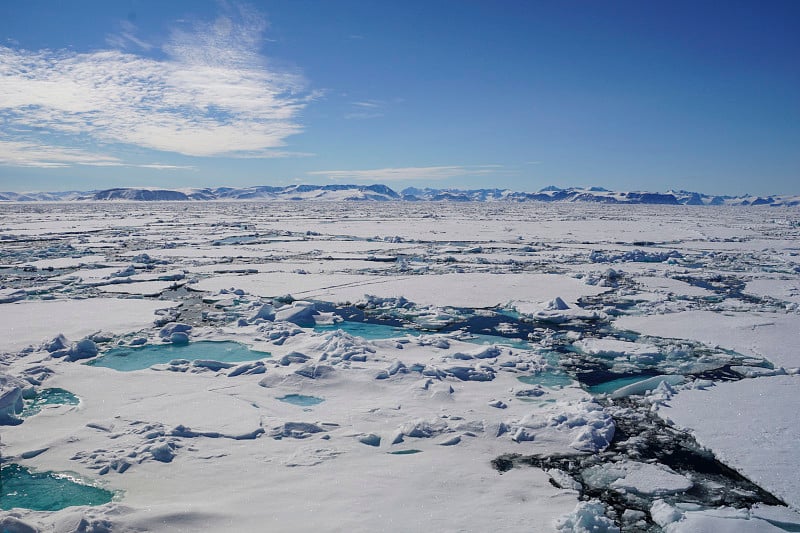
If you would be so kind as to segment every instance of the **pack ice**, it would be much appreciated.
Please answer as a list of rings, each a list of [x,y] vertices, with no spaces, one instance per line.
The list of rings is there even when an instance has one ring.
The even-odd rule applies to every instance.
[[[3,476],[19,470],[14,465],[112,491],[112,501],[39,512],[0,493],[0,528],[4,531],[470,531],[792,531],[800,529],[798,426],[800,355],[799,261],[800,213],[798,207],[396,202],[118,202],[0,203],[0,415]]]

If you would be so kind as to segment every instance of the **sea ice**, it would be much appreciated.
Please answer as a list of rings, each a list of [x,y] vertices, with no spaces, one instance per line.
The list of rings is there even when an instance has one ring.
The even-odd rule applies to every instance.
[[[639,528],[651,518],[667,530],[796,527],[795,515],[775,507],[724,509],[719,502],[681,502],[685,494],[701,500],[710,482],[700,472],[659,463],[658,445],[689,453],[703,444],[723,462],[797,509],[795,406],[799,321],[794,292],[797,270],[797,210],[744,208],[523,204],[236,202],[181,203],[98,202],[90,204],[0,204],[3,263],[0,267],[0,357],[4,414],[16,418],[20,397],[60,387],[80,397],[79,406],[47,408],[3,429],[3,457],[39,470],[72,471],[120,493],[118,502],[45,514],[19,509],[0,513],[3,526],[42,530],[237,530],[290,529],[315,530],[446,531],[610,531]],[[242,362],[177,354],[172,361],[132,373],[67,361],[137,346],[184,350],[206,341],[231,341],[273,354]],[[592,398],[584,387],[626,376],[650,376],[616,394]],[[365,323],[385,328],[381,339],[321,327]],[[750,495],[732,494],[750,504],[773,500],[756,486]],[[724,494],[730,479],[722,476],[710,493]],[[517,456],[501,474],[494,458]],[[548,470],[521,467],[534,457]],[[419,337],[403,333],[428,328]]]
[[[645,463],[630,461],[623,461],[615,463],[609,463],[591,467],[583,472],[583,481],[592,488],[608,488],[620,492],[632,492],[636,494],[650,496],[661,496],[683,492],[689,490],[693,485],[691,480],[663,465]]]
[[[797,392],[800,385],[800,376],[773,376],[723,383],[705,390],[685,390],[674,396],[668,404],[660,408],[659,413],[679,426],[689,428],[701,444],[713,450],[721,461],[737,470],[790,505],[795,511],[800,511],[800,478],[790,466],[798,459],[796,443],[800,437],[800,427],[796,422],[796,415],[800,410],[800,396]]]

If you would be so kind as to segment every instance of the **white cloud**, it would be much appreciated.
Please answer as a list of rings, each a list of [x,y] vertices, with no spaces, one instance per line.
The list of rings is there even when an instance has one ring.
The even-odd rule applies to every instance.
[[[31,130],[59,135],[66,134],[86,141],[85,148],[105,143],[118,143],[193,156],[276,157],[286,152],[277,149],[285,146],[287,137],[302,132],[297,115],[316,96],[306,91],[303,77],[295,72],[273,68],[259,52],[265,22],[261,16],[240,8],[234,17],[222,16],[212,23],[197,25],[192,32],[175,31],[164,48],[166,59],[155,59],[121,50],[111,50],[82,53],[49,50],[27,51],[0,46],[0,119],[6,131],[27,130],[25,139],[14,138],[16,146],[5,141],[3,164],[35,164],[35,154],[48,155],[45,146],[48,136],[37,136],[40,150],[26,145],[30,140]],[[136,38],[131,27],[123,26],[124,32],[115,42],[124,47],[131,43],[142,49],[149,44]],[[49,156],[56,156],[61,149],[63,158],[41,159],[43,164],[57,160],[57,165],[68,165],[74,149],[50,147]],[[95,155],[101,161],[114,159]]]
[[[449,178],[476,175],[490,175],[498,173],[502,165],[481,165],[479,166],[443,166],[386,168],[367,170],[328,170],[307,172],[309,175],[324,176],[334,180],[372,181],[381,182],[415,180],[444,180]]]
[[[104,166],[120,166],[124,164],[117,158],[89,153],[79,149],[57,147],[26,141],[8,141],[0,139],[0,164],[14,166],[48,168],[57,168],[75,165]]]

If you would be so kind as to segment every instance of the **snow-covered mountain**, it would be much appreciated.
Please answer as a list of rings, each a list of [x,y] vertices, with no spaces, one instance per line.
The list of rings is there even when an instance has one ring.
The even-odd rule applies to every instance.
[[[521,202],[533,201],[550,202],[587,202],[617,204],[704,205],[745,205],[800,206],[800,195],[738,196],[715,196],[681,190],[670,190],[666,192],[622,191],[611,191],[601,187],[579,187],[563,188],[548,186],[536,192],[522,192],[505,189],[458,189],[406,188],[399,193],[384,185],[358,185],[334,184],[330,185],[295,185],[282,187],[268,186],[166,189],[154,188],[115,188],[97,191],[37,192],[26,193],[0,192],[0,201],[24,202],[33,201],[180,201],[244,200],[257,201],[419,201],[486,202],[506,201]]]
[[[118,188],[86,193],[75,199],[82,200],[123,200],[146,201],[258,200],[278,200],[297,201],[306,200],[329,201],[350,201],[365,200],[378,201],[399,200],[400,196],[390,188],[382,185],[359,186],[355,185],[295,185],[286,187],[260,186],[238,188],[228,187],[188,189],[122,188]]]
[[[425,189],[407,188],[401,193],[404,200],[427,201],[505,201],[586,202],[620,204],[701,205],[800,205],[800,196],[781,195],[759,196],[715,196],[681,190],[672,190],[665,192],[623,191],[611,191],[601,187],[581,187],[563,188],[548,186],[536,192],[521,192],[497,189],[460,190],[454,189]]]

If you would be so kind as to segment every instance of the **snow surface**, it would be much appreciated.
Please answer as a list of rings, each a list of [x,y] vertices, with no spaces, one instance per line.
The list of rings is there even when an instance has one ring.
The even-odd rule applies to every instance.
[[[757,312],[686,311],[659,315],[635,316],[623,316],[614,322],[618,328],[633,330],[643,334],[682,339],[692,339],[714,346],[720,346],[747,355],[762,356],[777,365],[789,368],[800,368],[800,331],[797,314]]]
[[[13,352],[51,339],[59,334],[75,340],[100,331],[106,331],[119,334],[149,326],[153,323],[155,311],[176,306],[177,302],[105,298],[96,298],[89,300],[24,301],[0,305],[0,351]]]
[[[485,274],[445,274],[426,276],[382,276],[275,273],[219,276],[198,282],[194,289],[213,292],[229,288],[237,288],[256,295],[270,297],[292,294],[297,297],[335,302],[357,302],[367,294],[384,298],[403,297],[420,305],[439,305],[444,302],[453,307],[485,308],[509,304],[519,309],[522,305],[543,302],[560,296],[573,302],[581,296],[602,293],[605,288],[586,285],[577,279],[545,274],[498,274],[500,283],[493,283],[493,279]]]
[[[334,530],[341,531],[615,531],[650,526],[668,531],[750,531],[800,527],[800,516],[790,509],[749,503],[726,507],[714,501],[695,502],[689,487],[703,483],[702,474],[634,456],[637,447],[651,431],[686,430],[725,463],[798,510],[797,392],[800,316],[796,298],[800,212],[795,208],[715,207],[557,203],[335,202],[354,191],[332,188],[317,202],[77,202],[45,204],[0,203],[0,399],[3,428],[2,457],[34,469],[73,472],[119,493],[113,503],[46,513],[20,509],[0,511],[1,526],[62,531]],[[241,363],[177,360],[129,373],[81,363],[110,349],[198,341],[237,341],[261,352]],[[315,331],[313,326],[363,317],[409,328],[390,339],[367,340],[339,330]],[[80,405],[53,405],[19,423],[19,404],[45,386],[64,388],[80,398]],[[551,464],[546,470],[517,462],[501,473],[499,457],[554,458],[584,467],[579,478]],[[632,376],[648,378],[610,395],[591,396],[588,384]],[[303,407],[279,400],[289,395],[315,396],[321,403]],[[582,491],[593,483],[604,496],[594,501]],[[364,187],[358,198],[391,193]],[[626,417],[628,433],[620,433],[615,418]],[[306,199],[320,190],[296,190]],[[582,191],[621,199],[609,191]],[[674,426],[653,424],[659,416]]]
[[[796,510],[800,511],[800,478],[795,469],[788,466],[797,458],[797,441],[798,431],[797,414],[800,410],[800,376],[774,376],[721,384],[704,390],[683,390],[659,411],[680,426],[690,429],[700,443],[713,450],[723,462],[735,468],[748,478],[770,491]]]

